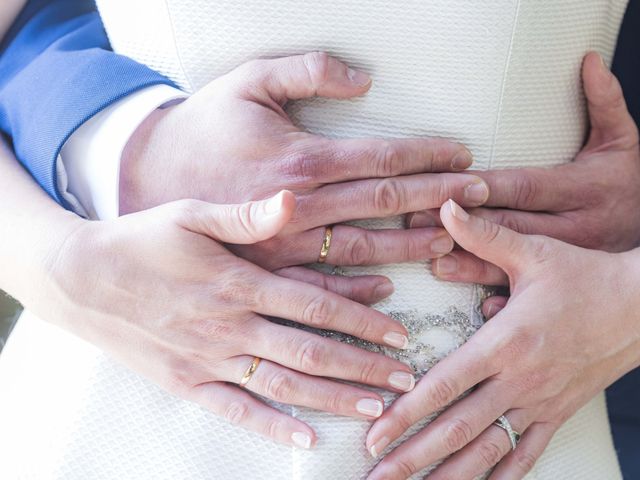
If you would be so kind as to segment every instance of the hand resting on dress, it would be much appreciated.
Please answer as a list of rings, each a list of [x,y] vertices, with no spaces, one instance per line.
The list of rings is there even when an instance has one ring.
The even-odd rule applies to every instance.
[[[469,167],[473,161],[470,152],[461,145],[437,138],[375,139],[331,139],[308,133],[293,125],[283,108],[288,101],[317,96],[345,99],[365,94],[371,86],[371,78],[322,52],[283,58],[252,61],[215,80],[181,104],[155,113],[138,129],[126,148],[121,174],[121,207],[124,213],[140,210],[181,198],[194,198],[221,204],[263,199],[283,189],[295,193],[298,206],[291,223],[274,238],[256,244],[230,247],[237,254],[271,271],[316,283],[317,273],[294,266],[316,262],[326,226],[352,220],[387,217],[427,208],[439,208],[449,197],[468,207],[480,206],[489,195],[486,184],[476,176],[459,172]],[[339,265],[372,265],[434,258],[450,252],[454,245],[443,228],[424,228],[413,231],[395,230],[372,231],[344,225],[336,225],[327,263]]]

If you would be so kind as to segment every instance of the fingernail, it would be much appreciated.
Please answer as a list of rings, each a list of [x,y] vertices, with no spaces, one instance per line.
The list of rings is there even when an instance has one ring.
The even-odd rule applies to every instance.
[[[445,276],[453,274],[457,271],[457,259],[450,255],[437,259],[435,266],[436,276]]]
[[[374,291],[374,297],[377,299],[383,299],[389,297],[394,291],[394,285],[390,282],[386,282],[377,286]]]
[[[447,254],[453,249],[454,245],[453,239],[450,236],[446,235],[438,238],[433,241],[430,246],[432,252],[436,254]]]
[[[496,315],[499,311],[503,309],[503,307],[500,307],[494,304],[491,304],[488,309],[487,316],[487,318],[491,318]]]
[[[301,432],[294,432],[291,436],[291,440],[293,441],[294,445],[300,448],[307,449],[311,449],[311,438],[308,434]]]
[[[469,185],[465,188],[464,195],[465,200],[469,202],[479,204],[483,204],[487,200],[489,196],[489,192],[488,187],[484,181],[480,180]]]
[[[469,214],[457,204],[452,200],[449,200],[451,210],[454,217],[464,222],[465,222],[469,220]]]
[[[608,65],[607,65],[605,60],[603,56],[600,54],[598,54],[603,68],[608,71],[609,69]]]
[[[433,227],[438,226],[432,216],[425,213],[415,213],[410,216],[409,222],[409,228],[420,228]]]
[[[452,159],[451,166],[453,170],[464,170],[471,166],[473,162],[473,158],[472,154],[468,149],[464,148],[464,149],[456,154]]]
[[[275,196],[268,200],[264,206],[264,213],[267,215],[272,215],[276,214],[281,210],[283,201],[283,192],[280,192]]]
[[[390,374],[388,381],[391,386],[397,389],[406,392],[412,391],[415,386],[415,380],[414,376],[407,372],[398,371]]]
[[[383,341],[388,345],[395,348],[400,349],[406,349],[409,343],[408,338],[404,335],[397,332],[387,332],[383,337]]]
[[[359,87],[363,87],[367,85],[371,82],[371,77],[365,73],[348,67],[347,73],[348,77],[352,83]]]
[[[383,409],[383,405],[380,401],[372,399],[362,399],[357,402],[356,406],[356,410],[360,413],[364,415],[376,418],[380,417],[382,413]]]
[[[380,439],[380,440],[371,446],[369,450],[372,457],[377,459],[379,455],[385,450],[389,443],[389,441],[388,437],[384,436]]]

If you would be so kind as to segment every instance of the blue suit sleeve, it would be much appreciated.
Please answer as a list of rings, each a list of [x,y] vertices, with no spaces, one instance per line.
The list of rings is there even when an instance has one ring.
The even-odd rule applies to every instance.
[[[72,133],[94,115],[118,100],[140,89],[157,84],[173,85],[167,78],[132,60],[112,52],[93,0],[30,0],[25,7],[0,46],[0,129],[11,141],[18,159],[52,198],[68,208],[57,189],[55,168],[59,151]]]

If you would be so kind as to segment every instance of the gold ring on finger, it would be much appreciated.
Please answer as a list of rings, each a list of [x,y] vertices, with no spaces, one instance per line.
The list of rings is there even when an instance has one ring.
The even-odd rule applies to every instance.
[[[261,357],[254,357],[250,365],[246,370],[239,383],[239,387],[245,387],[257,369],[261,361]]]

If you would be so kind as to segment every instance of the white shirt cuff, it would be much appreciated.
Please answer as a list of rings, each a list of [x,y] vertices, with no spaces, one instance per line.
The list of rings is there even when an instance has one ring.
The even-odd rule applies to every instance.
[[[77,214],[92,219],[112,219],[119,216],[119,182],[121,158],[124,149],[131,136],[140,125],[154,110],[171,102],[187,98],[185,93],[167,85],[155,85],[136,92],[116,102],[84,123],[65,143],[57,160],[57,184],[59,192]]]

